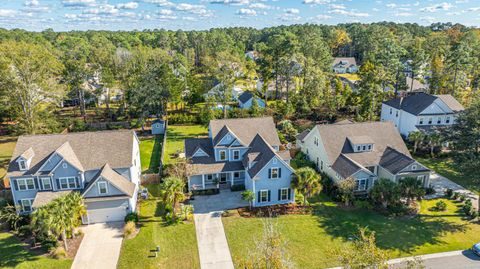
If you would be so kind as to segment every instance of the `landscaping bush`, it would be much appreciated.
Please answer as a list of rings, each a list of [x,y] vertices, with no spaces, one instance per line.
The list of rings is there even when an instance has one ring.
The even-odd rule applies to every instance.
[[[337,186],[334,182],[328,175],[324,173],[320,173],[322,178],[321,183],[323,186],[323,187],[322,191],[335,201],[339,201],[341,200],[339,191]]]
[[[479,216],[479,212],[474,209],[472,209],[470,213],[470,215],[471,219],[475,219]]]
[[[458,192],[454,192],[452,197],[455,201],[456,200],[459,198],[460,194]]]
[[[138,214],[136,212],[132,212],[132,213],[127,214],[125,218],[124,219],[125,223],[132,222],[138,223],[137,222],[139,221]]]
[[[407,215],[412,213],[411,209],[403,204],[399,203],[388,207],[387,213],[390,215],[395,216],[402,216]]]
[[[436,193],[435,189],[432,187],[429,187],[425,188],[425,194],[427,195],[431,195]]]
[[[316,169],[317,168],[315,163],[309,160],[308,159],[307,157],[304,153],[300,151],[295,156],[291,161],[292,166],[298,169],[299,168],[306,167],[310,167],[314,169]],[[323,179],[323,174],[322,177]]]
[[[464,202],[466,200],[467,196],[464,194],[460,194],[459,197],[461,202]]]
[[[55,259],[65,259],[67,257],[67,253],[63,247],[56,247],[50,252],[50,256]]]
[[[31,236],[32,234],[30,225],[22,225],[24,226],[20,226],[17,231],[17,236],[25,238]]]
[[[184,221],[187,221],[192,219],[193,214],[194,210],[193,205],[181,205],[180,211],[181,217]]]
[[[131,221],[128,221],[125,225],[123,230],[124,234],[124,238],[131,239],[134,234],[136,230],[136,227],[135,222]]]
[[[366,209],[370,210],[373,209],[373,205],[368,201],[367,200],[357,199],[358,200],[354,200],[353,203],[356,208],[362,209]]]
[[[462,207],[463,210],[465,214],[469,216],[470,215],[472,210],[472,206],[470,202],[470,205],[469,203],[465,203]]]
[[[446,190],[446,195],[449,199],[450,198],[453,196],[453,190],[449,188],[449,189]]]
[[[295,193],[295,202],[296,204],[303,205],[304,201],[304,195],[301,193]]]
[[[447,207],[447,205],[444,201],[440,200],[441,201],[436,202],[434,209],[437,211],[445,211]]]
[[[236,185],[232,185],[230,189],[232,190],[230,191],[244,191],[245,189],[245,185],[243,184],[238,184]]]
[[[187,114],[170,114],[168,120],[170,125],[171,124],[196,124],[197,122],[197,120],[195,116]]]

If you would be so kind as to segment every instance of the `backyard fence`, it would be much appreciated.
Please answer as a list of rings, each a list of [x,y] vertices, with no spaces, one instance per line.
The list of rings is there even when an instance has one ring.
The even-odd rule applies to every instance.
[[[165,151],[166,144],[167,138],[167,132],[168,124],[168,120],[165,121],[164,130],[165,130],[164,132],[163,139],[161,147],[162,147],[160,152],[159,165],[159,175],[162,175],[163,169],[163,163]]]

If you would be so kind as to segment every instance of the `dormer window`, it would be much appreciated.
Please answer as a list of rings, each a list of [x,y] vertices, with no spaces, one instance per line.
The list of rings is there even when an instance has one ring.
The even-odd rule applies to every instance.
[[[19,169],[23,171],[27,170],[27,168],[25,160],[22,159],[18,161],[19,167]]]
[[[372,145],[368,145],[368,150],[371,151],[372,149]]]
[[[361,150],[361,146],[357,146],[357,151],[360,151]]]
[[[107,184],[106,182],[98,182],[98,190],[99,194],[106,194],[108,193]]]

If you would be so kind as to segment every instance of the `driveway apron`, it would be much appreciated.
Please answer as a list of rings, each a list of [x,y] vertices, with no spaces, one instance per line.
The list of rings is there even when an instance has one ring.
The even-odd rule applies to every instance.
[[[83,227],[84,237],[82,241],[73,263],[72,269],[116,269],[123,238],[123,222],[114,222],[112,223],[108,223],[94,224]]]

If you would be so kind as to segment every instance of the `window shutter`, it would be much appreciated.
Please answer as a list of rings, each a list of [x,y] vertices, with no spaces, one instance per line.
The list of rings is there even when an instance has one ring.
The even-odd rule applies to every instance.
[[[278,189],[278,201],[282,200],[281,199],[281,189]]]
[[[56,178],[57,189],[61,189],[60,182],[59,178]]]
[[[278,178],[281,178],[281,173],[282,169],[280,168],[278,168]]]
[[[268,169],[268,177],[270,180],[271,176],[271,169]]]
[[[35,189],[37,189],[38,191],[39,187],[38,178],[33,178],[34,184],[35,185]]]
[[[20,208],[21,213],[23,210],[23,206],[21,200],[18,200],[17,203]]]
[[[76,184],[76,188],[80,188],[80,182],[78,177],[75,178]]]
[[[268,202],[272,201],[271,200],[271,192],[272,191],[268,190]]]
[[[257,198],[259,204],[261,201],[261,193],[262,192],[258,191],[258,200]]]
[[[368,189],[369,179],[370,178],[366,178],[365,186],[365,190],[367,190]]]
[[[16,179],[14,180],[12,180],[15,190],[18,191],[19,190],[18,185],[18,183]]]
[[[289,187],[288,192],[288,200],[291,200],[291,190]]]

